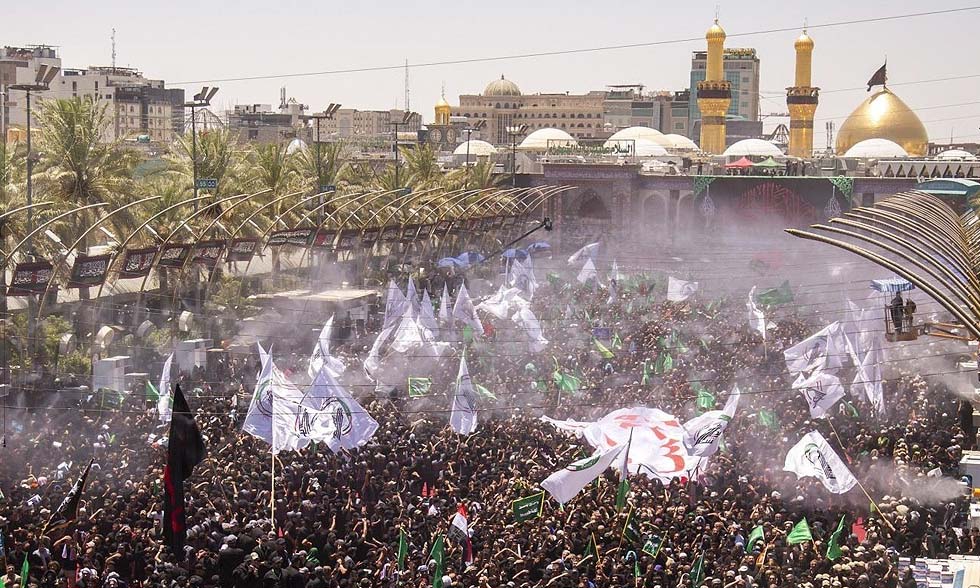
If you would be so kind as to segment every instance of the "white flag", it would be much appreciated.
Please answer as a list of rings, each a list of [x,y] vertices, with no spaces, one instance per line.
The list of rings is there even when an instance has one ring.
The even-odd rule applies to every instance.
[[[868,346],[864,349],[863,356],[851,385],[851,393],[855,394],[855,390],[863,389],[868,401],[871,405],[876,415],[881,416],[884,409],[883,402],[883,383],[881,371],[881,366],[884,356],[881,345],[881,333],[867,333],[861,336],[867,341]]]
[[[855,366],[861,366],[863,350],[868,347],[868,342],[865,338],[870,335],[874,325],[874,319],[871,311],[863,309],[849,299],[847,302],[848,308],[845,314],[845,319],[841,326],[843,331],[843,335],[847,350]]]
[[[495,294],[480,303],[476,307],[477,310],[486,312],[500,319],[505,319],[510,316],[512,307],[517,307],[527,305],[527,302],[520,296],[521,290],[517,288],[505,288],[502,284]]]
[[[406,298],[408,302],[412,307],[416,314],[420,311],[420,302],[415,283],[411,275],[409,277],[406,292]]]
[[[439,320],[443,327],[452,328],[452,306],[447,284],[444,284],[444,288],[440,299]]]
[[[452,314],[454,321],[457,321],[472,328],[475,336],[482,336],[484,333],[484,328],[478,316],[475,308],[466,288],[465,284],[461,284],[453,310]]]
[[[531,310],[529,306],[524,305],[518,307],[517,312],[513,315],[512,319],[517,325],[523,329],[528,339],[528,348],[531,353],[540,353],[546,348],[549,342],[543,335],[542,329],[539,321]]]
[[[756,288],[754,285],[750,291],[747,304],[749,319],[749,324],[752,329],[760,333],[763,339],[766,339],[768,330],[775,328],[776,324],[766,320],[763,312],[758,307],[755,302],[754,297]]]
[[[311,385],[310,393],[306,396],[316,401],[318,410],[310,414],[310,418],[317,418],[316,422],[308,423],[313,440],[325,442],[333,452],[338,453],[343,449],[350,450],[364,445],[374,434],[379,426],[377,422],[349,393],[328,370],[324,369],[319,372]]]
[[[161,423],[168,423],[171,421],[173,398],[170,390],[171,370],[174,353],[171,353],[164,363],[158,388],[159,396],[157,404],[158,415]]]
[[[295,403],[300,403],[304,396],[291,382],[287,387],[284,383],[289,381],[276,368],[270,352],[269,354],[257,343],[261,362],[261,370],[258,376],[248,412],[243,427],[243,431],[272,445],[274,441],[274,395],[277,393]]]
[[[528,300],[532,299],[537,286],[537,282],[533,272],[533,268],[531,258],[529,257],[523,262],[515,259],[511,265],[507,281],[508,285],[518,288],[527,294]]]
[[[319,411],[314,407],[304,404],[304,399],[313,404],[312,399],[306,399],[300,390],[286,378],[284,374],[273,365],[269,389],[270,402],[268,408],[271,413],[270,440],[271,450],[274,455],[282,451],[297,451],[306,447],[312,442],[311,434],[313,426],[319,421],[314,415]]]
[[[838,401],[844,397],[845,391],[843,386],[837,376],[821,371],[817,371],[807,378],[801,373],[793,384],[793,388],[800,390],[813,418],[823,418]]]
[[[331,370],[336,377],[344,372],[346,368],[342,361],[330,355],[330,339],[334,317],[333,314],[325,324],[318,336],[311,356],[308,368],[308,374],[312,379],[324,367]]]
[[[434,308],[431,299],[427,290],[424,290],[419,310],[419,316],[418,320],[421,325],[432,333],[433,337],[438,336],[439,330],[439,324],[436,318]]]
[[[667,300],[673,302],[681,302],[686,300],[693,296],[697,291],[699,287],[698,282],[691,282],[669,277],[668,282]]]
[[[842,366],[842,356],[846,350],[846,344],[844,340],[844,332],[839,322],[834,322],[797,344],[784,350],[784,357],[789,371],[793,374],[818,370],[834,372]]]
[[[461,357],[455,392],[453,398],[450,419],[450,425],[455,432],[464,435],[468,435],[474,432],[477,427],[476,392],[467,368],[465,357]]]
[[[818,478],[829,491],[835,494],[842,494],[848,492],[857,484],[857,480],[826,440],[818,431],[812,431],[805,436],[793,447],[789,451],[785,459],[784,470],[796,474],[797,478],[808,477]]]
[[[568,258],[568,264],[575,264],[581,257],[586,256],[590,259],[594,258],[600,245],[599,241],[584,246]]]
[[[592,259],[588,257],[577,277],[577,281],[583,284],[594,279],[598,281],[598,273],[595,265]]]
[[[578,460],[551,475],[541,483],[541,487],[548,491],[559,503],[565,504],[577,495],[580,491],[597,478],[611,465],[624,449],[625,445],[620,445],[607,450],[597,449],[592,456]]]
[[[730,394],[723,410],[712,410],[692,419],[683,425],[685,431],[683,442],[690,456],[707,457],[717,452],[721,437],[734,416],[741,393],[736,385]]]
[[[397,322],[410,304],[393,279],[389,283],[387,291],[385,310],[383,320],[383,329]]]

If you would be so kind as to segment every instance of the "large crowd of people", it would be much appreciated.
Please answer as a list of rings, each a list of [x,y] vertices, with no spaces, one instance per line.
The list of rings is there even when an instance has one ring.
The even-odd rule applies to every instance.
[[[134,393],[119,407],[7,409],[0,461],[0,520],[6,565],[0,586],[73,586],[346,588],[374,586],[547,587],[884,587],[915,586],[897,558],[941,557],[955,553],[980,554],[980,533],[964,531],[966,501],[955,477],[962,451],[975,445],[969,405],[948,392],[940,379],[920,375],[914,362],[896,362],[886,368],[885,410],[876,415],[856,394],[841,401],[829,419],[813,420],[788,374],[780,351],[823,327],[804,306],[784,305],[765,341],[747,325],[744,296],[696,296],[682,303],[666,302],[663,275],[632,275],[610,288],[554,276],[542,282],[532,301],[550,342],[546,351],[532,355],[505,322],[485,315],[488,336],[466,343],[470,373],[497,398],[480,397],[480,427],[467,437],[448,429],[448,392],[457,372],[459,348],[431,375],[434,384],[427,398],[409,398],[404,389],[375,390],[359,372],[366,351],[362,340],[338,341],[333,350],[348,366],[350,390],[381,426],[366,447],[337,455],[322,446],[271,456],[268,444],[240,431],[259,367],[257,356],[231,358],[221,381],[208,381],[203,371],[178,376],[207,444],[207,457],[187,483],[187,541],[181,562],[161,540],[162,477],[167,429],[161,426],[153,404]],[[653,554],[622,536],[628,509],[616,509],[617,476],[611,470],[563,507],[546,500],[539,518],[516,521],[510,503],[540,491],[540,481],[591,449],[539,418],[543,416],[592,420],[623,406],[651,406],[686,420],[699,413],[698,391],[707,390],[720,408],[734,383],[743,391],[739,407],[721,448],[698,477],[664,482],[633,475],[628,501],[643,538],[663,540]],[[860,479],[874,503],[858,488],[844,495],[831,495],[815,480],[782,471],[786,450],[812,429],[821,431]],[[41,533],[46,522],[88,460],[95,460],[75,522],[59,533]],[[468,509],[473,561],[465,565],[463,543],[448,537],[444,567],[434,561],[430,551],[461,503]],[[277,364],[287,373],[305,373],[311,338],[280,333],[274,343]],[[578,392],[559,391],[552,375],[556,365],[582,380]],[[788,531],[805,516],[813,540],[790,545]],[[828,541],[845,515],[840,558],[827,558]],[[592,341],[596,326],[610,329],[605,354]],[[409,546],[403,569],[398,565],[399,539],[403,532]],[[765,539],[749,544],[749,533],[761,524]],[[878,321],[863,328],[882,330]]]

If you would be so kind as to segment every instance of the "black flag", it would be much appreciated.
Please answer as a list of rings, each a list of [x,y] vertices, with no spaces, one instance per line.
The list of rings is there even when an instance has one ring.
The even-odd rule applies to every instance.
[[[867,83],[868,87],[867,91],[870,92],[873,86],[877,86],[879,85],[884,86],[887,81],[887,75],[886,71],[887,65],[887,60],[872,76]]]
[[[203,439],[179,385],[174,388],[174,393],[167,462],[164,472],[164,514],[163,525],[164,539],[171,547],[176,559],[181,562],[184,557],[183,548],[186,535],[186,518],[184,508],[184,481],[191,476],[194,467],[202,461],[206,452]]]
[[[42,531],[42,535],[64,530],[76,519],[81,495],[83,491],[94,459],[89,461],[89,463],[82,474],[76,481],[58,507],[52,514]]]

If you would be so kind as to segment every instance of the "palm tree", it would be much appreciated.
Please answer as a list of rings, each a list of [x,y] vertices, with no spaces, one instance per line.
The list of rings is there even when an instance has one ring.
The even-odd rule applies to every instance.
[[[108,207],[87,210],[78,215],[66,218],[55,230],[64,239],[74,240],[111,210],[129,201],[136,188],[131,173],[139,158],[135,151],[122,148],[119,141],[105,141],[110,123],[106,107],[85,96],[81,98],[47,100],[42,103],[38,117],[40,130],[39,150],[43,153],[37,178],[38,192],[60,203],[63,209],[98,203],[108,203]],[[132,226],[134,217],[131,209],[112,217],[107,223],[120,234]],[[79,251],[84,251],[88,244],[83,240],[79,245]]]
[[[410,149],[402,148],[400,152],[404,162],[402,174],[404,186],[410,186],[417,190],[435,187],[441,184],[444,180],[444,174],[438,162],[436,154],[431,144],[423,144]]]
[[[300,187],[300,181],[296,165],[296,155],[288,150],[288,144],[261,144],[254,147],[247,157],[249,165],[248,177],[249,187],[252,191],[269,190],[268,202],[279,198]],[[275,204],[269,209],[267,215],[277,219],[284,210],[296,203],[283,201]]]
[[[296,166],[297,172],[304,186],[315,193],[322,191],[323,186],[338,184],[342,170],[346,166],[349,153],[346,142],[319,143],[319,155],[317,146],[303,149],[296,154]],[[325,212],[329,212],[331,207],[327,204]]]
[[[472,166],[459,168],[448,174],[446,180],[447,188],[456,189],[463,188],[473,190],[489,188],[499,186],[504,177],[494,173],[494,164],[488,157],[481,158]]]
[[[243,152],[236,142],[236,134],[226,129],[212,129],[197,132],[197,158],[198,178],[214,178],[217,182],[217,188],[211,191],[215,199],[241,192],[243,180]],[[190,132],[178,138],[168,159],[171,165],[171,170],[181,175],[185,179],[187,192],[193,191],[193,139]],[[207,213],[213,216],[221,213],[218,207],[212,207]]]

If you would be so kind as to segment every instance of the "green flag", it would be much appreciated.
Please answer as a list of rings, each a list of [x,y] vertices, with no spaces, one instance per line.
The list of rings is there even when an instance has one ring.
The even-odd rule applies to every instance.
[[[622,341],[617,332],[613,337],[611,343],[611,347],[618,350],[622,349],[623,345]]]
[[[422,397],[427,395],[431,391],[432,382],[431,378],[421,377],[408,377],[408,393],[410,398]]]
[[[642,552],[647,554],[654,558],[657,558],[665,540],[656,535],[654,535],[645,542],[641,550]]]
[[[474,387],[476,392],[489,399],[493,400],[497,400],[497,397],[485,387],[479,384],[474,382]]]
[[[469,343],[473,341],[473,335],[474,329],[469,325],[465,325],[463,329],[463,339],[464,343]]]
[[[624,478],[620,483],[617,490],[616,503],[617,512],[621,512],[625,505],[630,486],[628,478]]]
[[[772,306],[786,304],[794,301],[794,296],[788,280],[786,280],[777,288],[771,288],[761,292],[756,295],[756,302],[760,305]]]
[[[650,369],[648,360],[645,359],[643,363],[641,385],[646,386],[650,382],[650,378],[652,377]]]
[[[435,569],[433,573],[433,588],[443,588],[444,556],[444,538],[441,534],[434,543],[428,559],[435,561]]]
[[[158,401],[160,396],[159,392],[156,388],[150,381],[146,381],[145,386],[145,395],[147,400],[154,402]]]
[[[581,386],[581,382],[580,379],[573,375],[561,372],[561,371],[556,358],[555,361],[555,369],[553,373],[553,381],[557,388],[564,392],[568,392],[573,394],[577,394]]]
[[[404,528],[400,528],[399,541],[397,556],[399,570],[404,570],[409,547],[407,537]]]
[[[545,492],[543,491],[537,494],[512,501],[512,510],[515,521],[520,522],[540,517],[542,512],[545,496]]]
[[[26,588],[29,580],[29,558],[25,557],[21,571],[21,580],[20,584],[21,588]]]
[[[826,556],[829,560],[834,561],[838,559],[842,554],[840,546],[840,537],[844,529],[844,524],[846,515],[841,517],[841,518],[836,530],[832,534],[827,549]]]
[[[764,541],[764,530],[763,525],[759,525],[751,531],[749,536],[746,548],[746,552],[751,552],[756,542],[761,540]]]
[[[614,357],[614,353],[611,351],[597,339],[594,338],[594,344],[596,348],[602,357],[606,359],[611,359]]]
[[[586,547],[584,554],[584,558],[592,557],[598,562],[599,554],[595,537],[594,533],[590,533],[590,539]]]
[[[849,401],[845,401],[844,406],[847,412],[848,416],[855,418],[859,418],[859,413],[856,407]]]
[[[704,578],[704,553],[703,551],[690,572],[690,578],[694,587],[700,586]]]
[[[654,366],[654,372],[658,375],[664,375],[670,372],[673,368],[673,361],[670,353],[665,351],[660,354]]]
[[[703,385],[698,382],[691,383],[692,390],[696,391],[696,407],[702,412],[713,410],[716,406],[716,401],[715,396],[708,391]]]
[[[634,507],[631,506],[630,510],[627,516],[621,535],[629,544],[633,545],[640,544],[642,537],[639,523],[634,515],[635,511]]]
[[[777,429],[779,425],[778,420],[774,412],[766,409],[761,409],[758,414],[758,419],[760,424],[768,429],[772,430]]]
[[[641,574],[640,569],[638,563],[638,558],[634,557],[634,576],[635,578],[639,578]]]
[[[811,532],[805,517],[800,522],[796,524],[787,536],[787,543],[790,545],[794,545],[813,540]]]

